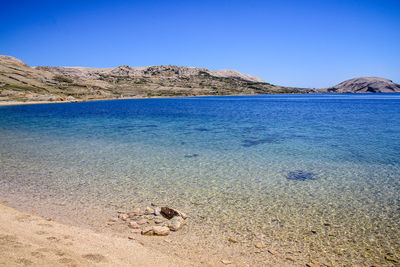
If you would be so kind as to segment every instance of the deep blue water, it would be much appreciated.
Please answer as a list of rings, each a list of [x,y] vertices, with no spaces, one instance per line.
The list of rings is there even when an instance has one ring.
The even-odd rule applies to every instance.
[[[65,206],[65,214],[74,204],[89,209],[100,206],[104,213],[111,213],[118,208],[154,200],[179,206],[192,213],[194,220],[201,218],[206,211],[213,225],[230,223],[236,227],[231,231],[238,231],[244,227],[246,216],[254,216],[254,222],[248,230],[257,233],[268,233],[268,238],[287,239],[282,230],[295,235],[298,240],[303,240],[305,235],[300,229],[321,228],[321,220],[340,225],[343,236],[334,241],[337,246],[346,244],[354,237],[358,245],[351,247],[358,253],[364,253],[373,247],[381,254],[389,252],[398,256],[400,237],[400,94],[317,94],[302,95],[233,96],[121,100],[74,103],[31,105],[0,107],[0,197],[28,203],[36,202],[50,207],[55,203]],[[332,247],[332,241],[322,236],[317,248]],[[220,216],[221,210],[236,209],[235,215]],[[275,220],[286,222],[278,227]]]

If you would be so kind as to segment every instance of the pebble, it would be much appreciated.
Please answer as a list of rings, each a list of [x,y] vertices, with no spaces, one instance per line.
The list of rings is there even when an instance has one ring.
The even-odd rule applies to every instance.
[[[118,220],[118,218],[109,218],[108,220],[112,222],[117,222]]]
[[[135,208],[131,211],[134,213],[141,213],[141,209],[139,208]]]
[[[110,226],[114,225],[114,222],[109,222],[106,224]]]
[[[147,227],[141,231],[142,235],[152,235],[161,236],[165,236],[170,234],[170,230],[168,227],[162,226],[149,226],[151,227]]]
[[[153,221],[157,224],[160,224],[164,222],[164,221],[160,219],[156,219]]]
[[[234,238],[231,237],[227,240],[233,243],[238,243],[238,240]]]
[[[123,213],[119,214],[119,219],[123,220],[124,221],[125,221],[130,217],[126,214]]]
[[[164,239],[166,240],[162,240],[167,243],[171,243],[173,241],[169,239]]]
[[[154,210],[154,215],[157,216],[161,216],[161,208],[157,207],[155,207]]]
[[[154,210],[149,207],[146,207],[145,212],[146,215],[154,214]]]
[[[139,224],[136,222],[129,222],[129,225],[127,225],[131,228],[136,229],[140,228]]]
[[[46,218],[47,221],[52,221],[52,218]]]
[[[136,234],[141,233],[141,229],[134,229],[130,231],[132,232],[130,233],[135,233]]]
[[[296,261],[294,259],[290,257],[287,257],[284,259],[294,262]]]
[[[256,242],[258,243],[255,243],[255,247],[261,249],[267,247],[266,245],[260,242]]]
[[[136,238],[133,236],[128,236],[128,239],[133,240]]]
[[[273,255],[277,255],[279,253],[277,251],[270,249],[268,249],[268,252]]]
[[[145,224],[149,221],[146,219],[141,219],[137,221],[137,224],[141,225],[144,224]]]
[[[399,262],[393,257],[389,255],[386,255],[385,258],[385,260],[390,262],[397,263]]]
[[[134,209],[129,213],[129,217],[140,216],[144,214],[144,213],[140,208],[136,208]]]
[[[166,226],[173,231],[177,231],[185,224],[185,220],[181,217],[179,216],[175,216],[170,220],[165,223],[165,227]]]
[[[232,264],[234,262],[227,260],[221,260],[222,263],[226,265]]]

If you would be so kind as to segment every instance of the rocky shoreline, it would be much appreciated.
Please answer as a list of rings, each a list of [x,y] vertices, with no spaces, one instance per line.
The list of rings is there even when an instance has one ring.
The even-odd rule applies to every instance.
[[[178,210],[165,206],[166,207],[158,207],[152,203],[153,208],[146,207],[144,211],[140,208],[134,208],[131,212],[118,211],[118,216],[115,218],[109,218],[107,225],[112,226],[117,223],[126,224],[132,230],[129,232],[137,234],[140,233],[143,235],[165,236],[169,235],[171,231],[175,232],[182,228],[185,224],[188,217],[185,213],[181,212]],[[130,237],[130,239],[134,239],[134,237]]]

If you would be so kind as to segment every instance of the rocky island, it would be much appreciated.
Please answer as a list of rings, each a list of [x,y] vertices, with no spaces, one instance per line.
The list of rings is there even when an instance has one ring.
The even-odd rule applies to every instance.
[[[358,78],[353,78],[340,83],[337,85],[327,89],[327,92],[334,93],[393,93],[400,92],[400,85],[394,83],[388,79],[377,77],[360,77]]]

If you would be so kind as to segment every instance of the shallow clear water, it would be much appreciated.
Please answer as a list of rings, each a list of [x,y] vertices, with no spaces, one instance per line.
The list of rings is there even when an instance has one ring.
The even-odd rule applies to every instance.
[[[0,107],[0,197],[26,205],[35,202],[47,209],[67,214],[78,207],[82,213],[108,216],[119,209],[156,202],[178,207],[191,215],[194,228],[202,229],[209,224],[216,232],[234,234],[245,240],[263,237],[271,245],[290,250],[293,256],[316,255],[334,263],[391,265],[385,256],[400,258],[400,94],[324,94],[318,95],[276,95],[124,100]]]

